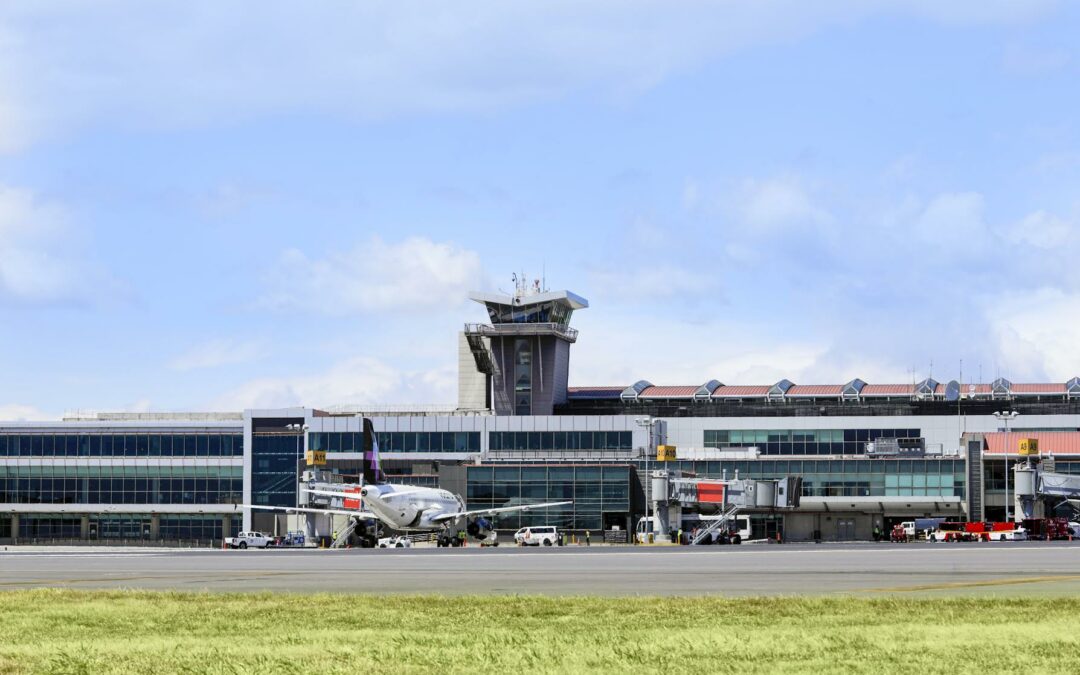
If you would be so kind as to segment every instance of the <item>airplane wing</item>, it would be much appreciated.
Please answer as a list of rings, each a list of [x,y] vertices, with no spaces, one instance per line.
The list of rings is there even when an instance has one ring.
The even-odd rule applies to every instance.
[[[325,490],[315,490],[302,488],[302,491],[311,494],[349,499],[362,499],[361,495],[357,492],[345,492]],[[391,493],[387,493],[387,497],[406,495],[428,491],[427,487],[422,489],[406,490],[395,491]]]
[[[366,519],[377,519],[378,517],[373,513],[356,510],[340,509],[319,509],[299,507],[284,507],[260,505],[248,504],[237,504],[236,507],[241,508],[247,508],[265,510],[281,511],[291,513],[305,513],[328,514],[354,516]]]
[[[574,503],[571,501],[564,501],[560,502],[556,502],[515,506],[447,513],[442,514],[432,517],[431,522],[440,523],[463,517],[495,515],[502,513],[506,513],[520,511],[526,511],[565,505]]]

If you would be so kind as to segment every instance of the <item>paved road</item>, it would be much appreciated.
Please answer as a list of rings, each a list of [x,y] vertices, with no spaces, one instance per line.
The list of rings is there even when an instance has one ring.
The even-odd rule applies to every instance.
[[[902,594],[1056,595],[1080,593],[1080,543],[992,543],[987,544],[829,545],[770,545],[690,548],[440,549],[301,551],[177,551],[115,550],[71,551],[40,549],[0,551],[0,590],[41,587],[173,589],[178,590],[407,593],[587,594],[622,595]]]

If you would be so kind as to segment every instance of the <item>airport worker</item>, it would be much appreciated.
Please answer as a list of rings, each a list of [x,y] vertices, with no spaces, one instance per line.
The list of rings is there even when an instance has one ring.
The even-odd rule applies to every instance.
[[[587,547],[591,545],[590,536],[590,531],[586,529],[585,533],[585,537],[586,545]]]
[[[332,541],[336,541],[337,537],[337,531],[336,529],[332,531]]]

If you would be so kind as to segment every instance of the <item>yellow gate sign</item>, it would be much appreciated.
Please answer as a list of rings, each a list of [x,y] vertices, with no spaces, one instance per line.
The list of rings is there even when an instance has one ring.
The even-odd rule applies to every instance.
[[[310,450],[306,452],[306,462],[308,466],[319,466],[326,465],[327,461],[327,455],[326,451]]]
[[[657,461],[676,461],[676,446],[668,445],[657,445]]]
[[[1023,456],[1030,455],[1039,455],[1038,443],[1038,439],[1021,439],[1019,442],[1019,454]]]

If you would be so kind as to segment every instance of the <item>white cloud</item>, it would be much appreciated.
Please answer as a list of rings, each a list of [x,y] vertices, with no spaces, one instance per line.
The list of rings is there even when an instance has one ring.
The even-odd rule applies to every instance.
[[[98,302],[111,296],[117,289],[115,282],[86,262],[85,247],[80,246],[79,236],[67,224],[65,215],[59,207],[39,200],[29,191],[0,185],[0,300],[22,304],[77,304]]]
[[[339,405],[362,405],[383,406],[397,404],[435,403],[451,405],[456,404],[456,370],[449,367],[438,367],[416,372],[400,370],[382,361],[366,357],[355,357],[334,364],[325,371],[309,375],[254,379],[228,392],[212,403],[212,409],[237,410],[245,408],[282,407],[302,405],[324,408]]]
[[[834,220],[831,214],[814,203],[808,190],[799,179],[793,176],[781,176],[763,180],[751,179],[744,181],[735,197],[737,211],[743,223],[757,230],[772,231],[793,227],[814,225],[821,226],[830,224]]]
[[[646,262],[639,264],[629,264],[624,268],[598,268],[590,271],[588,277],[591,296],[616,300],[640,301],[679,296],[695,297],[710,294],[714,299],[723,296],[718,287],[718,277],[712,270],[690,269],[667,263]]]
[[[18,404],[5,404],[0,406],[0,421],[50,421],[59,419],[59,415],[46,413],[33,406]]]
[[[43,3],[32,0],[7,0],[0,11],[0,96],[0,140],[9,149],[30,141],[34,132],[123,118],[126,125],[184,125],[298,111],[315,111],[362,119],[431,112],[482,111],[588,91],[616,97],[650,88],[671,75],[740,49],[795,39],[833,25],[850,24],[874,15],[906,14],[945,23],[1007,22],[1046,11],[1045,3],[925,2],[844,0],[822,3],[782,0],[754,3],[720,2],[667,3],[656,0],[609,1],[584,4],[570,0],[533,3],[464,2],[428,5],[381,0],[362,3],[236,3],[144,2]],[[31,130],[17,120],[35,120],[39,129]]]
[[[244,341],[228,338],[219,338],[202,343],[177,356],[168,364],[172,370],[185,371],[198,369],[215,368],[222,366],[252,362],[265,357],[268,353],[267,347],[259,341]]]
[[[1056,215],[1042,210],[1038,210],[1028,215],[1020,221],[1014,224],[1006,230],[1005,236],[1010,242],[1030,245],[1042,249],[1056,249],[1076,241],[1078,227]]]
[[[332,253],[322,259],[311,259],[296,249],[286,251],[268,279],[269,290],[259,301],[260,306],[281,310],[304,310],[336,315],[361,312],[395,311],[404,312],[428,311],[434,308],[457,307],[463,303],[469,291],[482,287],[483,279],[479,254],[450,243],[437,243],[423,237],[411,237],[397,244],[387,243],[374,236],[368,243],[340,253]]]
[[[931,246],[925,253],[967,257],[983,252],[989,229],[984,219],[985,201],[981,194],[974,192],[944,193],[933,198],[911,224],[911,235]]]
[[[1062,381],[1080,374],[1080,352],[1076,347],[1080,342],[1080,294],[1066,292],[1053,288],[1042,288],[1037,290],[1006,293],[987,303],[985,309],[998,343],[1002,374],[1015,380],[1048,378],[1052,381]]]

